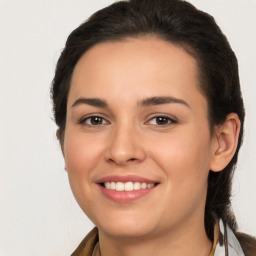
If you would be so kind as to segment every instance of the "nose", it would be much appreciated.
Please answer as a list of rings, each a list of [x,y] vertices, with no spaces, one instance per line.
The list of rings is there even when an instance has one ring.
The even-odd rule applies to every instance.
[[[127,125],[123,125],[118,127],[111,131],[111,136],[108,137],[109,141],[105,156],[107,161],[114,163],[118,165],[126,165],[130,163],[141,162],[146,158],[146,152],[142,142],[142,139],[136,127],[131,127]]]

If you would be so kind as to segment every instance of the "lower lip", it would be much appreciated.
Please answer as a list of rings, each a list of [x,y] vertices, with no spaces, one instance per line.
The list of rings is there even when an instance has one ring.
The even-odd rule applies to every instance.
[[[124,203],[133,201],[147,195],[148,194],[154,190],[157,186],[151,187],[153,188],[144,189],[129,191],[119,191],[108,189],[105,188],[100,185],[99,184],[100,189],[105,196],[110,199],[116,202]]]

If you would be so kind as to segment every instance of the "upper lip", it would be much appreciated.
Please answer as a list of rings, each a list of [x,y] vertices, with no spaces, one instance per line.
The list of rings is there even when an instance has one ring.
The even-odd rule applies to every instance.
[[[132,182],[139,182],[144,183],[142,182],[149,183],[159,183],[159,182],[154,180],[139,176],[135,175],[124,175],[126,176],[118,175],[111,175],[100,178],[95,182],[97,183],[114,182],[123,182],[123,183],[131,181]]]

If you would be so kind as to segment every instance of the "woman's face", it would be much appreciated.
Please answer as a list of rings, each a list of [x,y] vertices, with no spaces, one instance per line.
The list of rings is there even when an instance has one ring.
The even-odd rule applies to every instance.
[[[196,61],[184,50],[168,42],[151,37],[145,37],[138,39],[129,39],[119,42],[110,42],[98,44],[85,53],[76,66],[72,78],[70,92],[68,98],[66,127],[63,148],[66,166],[72,190],[76,199],[83,210],[102,232],[111,236],[136,237],[148,237],[187,228],[194,225],[203,225],[208,173],[211,165],[215,144],[210,134],[207,113],[207,101],[199,90],[198,74]]]

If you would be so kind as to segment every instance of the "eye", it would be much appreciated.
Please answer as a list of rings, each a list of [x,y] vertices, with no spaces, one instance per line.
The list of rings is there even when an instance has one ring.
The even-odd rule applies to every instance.
[[[96,126],[105,125],[109,123],[109,122],[102,117],[100,116],[91,116],[83,118],[79,121],[80,124],[84,124],[90,126]]]
[[[152,125],[165,126],[170,124],[177,123],[177,121],[169,117],[165,116],[158,116],[151,118],[148,122],[148,124]]]

